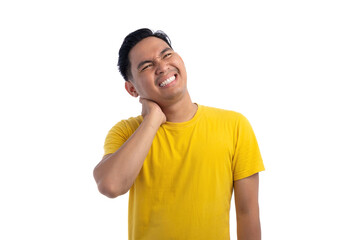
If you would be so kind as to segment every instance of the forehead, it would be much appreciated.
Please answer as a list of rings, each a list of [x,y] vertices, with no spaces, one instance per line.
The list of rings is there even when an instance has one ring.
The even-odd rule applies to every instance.
[[[132,65],[144,60],[151,59],[158,56],[159,53],[164,49],[169,47],[169,46],[166,42],[159,38],[155,37],[148,37],[144,39],[143,39],[132,48],[129,53],[129,59],[132,64]]]

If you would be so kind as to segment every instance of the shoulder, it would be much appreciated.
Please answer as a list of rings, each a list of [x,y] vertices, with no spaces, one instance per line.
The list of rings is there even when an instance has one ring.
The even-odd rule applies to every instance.
[[[131,135],[139,126],[143,120],[143,118],[141,115],[136,117],[131,117],[127,119],[122,120],[118,122],[111,128],[110,132],[112,132],[120,134],[129,134]]]
[[[213,118],[218,119],[224,121],[224,120],[229,121],[236,121],[234,122],[243,121],[247,121],[246,117],[242,114],[238,112],[231,110],[222,109],[218,108],[200,105],[202,109],[203,115],[207,118]]]

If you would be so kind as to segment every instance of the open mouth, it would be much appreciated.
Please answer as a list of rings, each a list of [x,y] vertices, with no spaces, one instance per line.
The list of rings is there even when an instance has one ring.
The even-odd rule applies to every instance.
[[[163,81],[159,84],[160,87],[164,87],[172,82],[176,79],[176,74]]]

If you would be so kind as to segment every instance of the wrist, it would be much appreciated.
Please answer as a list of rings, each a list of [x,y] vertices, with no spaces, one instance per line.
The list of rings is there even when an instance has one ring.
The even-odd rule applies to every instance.
[[[147,114],[144,118],[143,121],[149,123],[150,125],[151,126],[157,129],[161,126],[164,121],[163,120],[163,116],[162,116],[158,114],[152,113]]]

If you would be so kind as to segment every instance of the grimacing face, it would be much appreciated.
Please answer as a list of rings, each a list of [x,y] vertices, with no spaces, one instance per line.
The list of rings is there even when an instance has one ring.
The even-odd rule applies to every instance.
[[[130,81],[125,82],[125,86],[129,94],[135,97],[139,96],[143,98],[151,100],[157,103],[161,106],[165,106],[175,101],[177,101],[187,93],[187,76],[184,63],[180,56],[170,48],[166,42],[156,37],[149,37],[142,40],[133,47],[129,53],[129,57],[131,68],[131,74]]]

